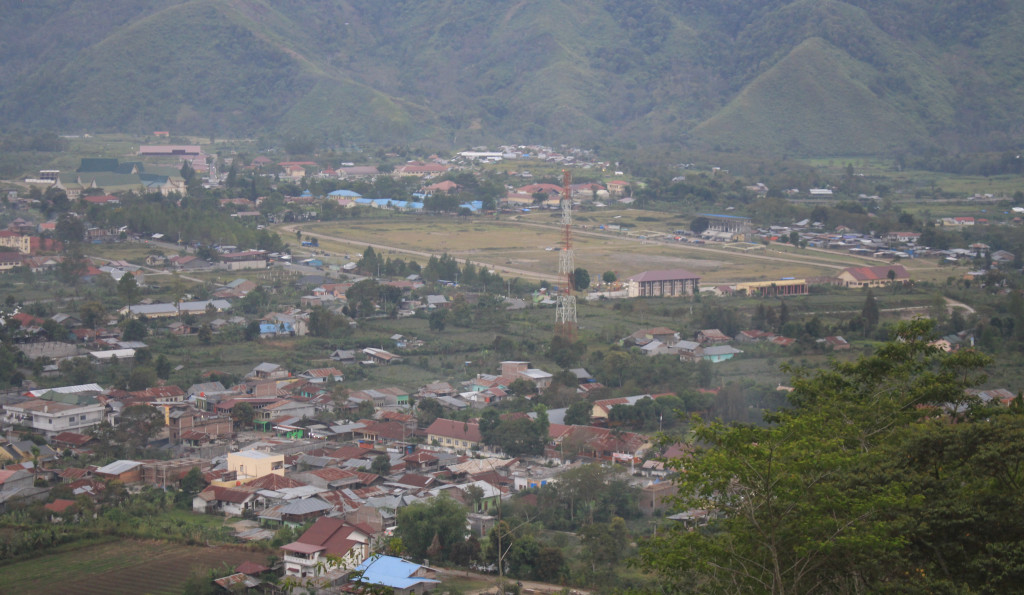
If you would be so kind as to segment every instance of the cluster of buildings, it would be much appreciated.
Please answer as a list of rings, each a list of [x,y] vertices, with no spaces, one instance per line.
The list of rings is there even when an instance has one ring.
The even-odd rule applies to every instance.
[[[92,384],[32,390],[2,398],[3,425],[9,437],[15,432],[43,435],[48,442],[40,447],[26,440],[0,440],[0,508],[47,500],[48,489],[38,482],[66,485],[76,497],[100,499],[111,484],[174,486],[197,467],[207,485],[193,498],[192,509],[198,513],[244,517],[255,522],[241,525],[236,536],[241,542],[271,539],[279,527],[312,524],[311,528],[278,549],[279,566],[287,577],[314,578],[338,585],[354,570],[398,591],[422,593],[437,582],[429,570],[400,560],[372,555],[394,530],[401,507],[444,495],[469,507],[472,530],[479,539],[493,526],[499,500],[558,480],[558,475],[582,461],[613,461],[639,467],[651,444],[645,436],[598,426],[610,409],[648,396],[594,403],[594,425],[563,425],[557,412],[551,422],[542,457],[513,460],[485,442],[477,420],[438,418],[424,428],[410,412],[410,392],[393,386],[342,393],[332,390],[344,377],[336,368],[311,369],[295,374],[267,361],[255,366],[239,385],[228,387],[214,381],[185,388],[169,385],[128,392]],[[162,414],[166,427],[148,446],[167,451],[167,459],[121,459],[105,465],[70,467],[60,464],[64,454],[88,455],[98,446],[90,428],[105,422],[117,426],[127,406],[150,406]],[[507,361],[496,376],[483,375],[465,384],[462,394],[443,381],[426,384],[413,393],[417,399],[433,399],[448,410],[484,406],[505,396],[504,388],[519,379],[543,388],[552,376],[521,361]],[[48,503],[53,521],[61,523],[74,501]],[[242,569],[226,582],[245,582],[268,569],[262,566],[255,574]],[[647,500],[667,505],[648,479],[636,478],[637,484],[657,492]],[[238,426],[242,405],[252,413],[252,429]],[[369,402],[373,417],[356,418]]]
[[[689,362],[704,361],[716,363],[728,360],[744,352],[728,344],[734,339],[717,329],[705,329],[697,332],[693,340],[681,339],[679,332],[665,327],[657,327],[649,329],[640,329],[622,340],[623,345],[636,348],[646,355],[671,355],[678,356],[680,360]]]

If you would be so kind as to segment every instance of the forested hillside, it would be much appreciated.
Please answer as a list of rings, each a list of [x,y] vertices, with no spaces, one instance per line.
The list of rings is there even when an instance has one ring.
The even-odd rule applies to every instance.
[[[617,147],[658,146],[787,153],[799,155],[880,154],[937,147],[969,150],[1014,148],[1024,133],[1024,114],[1014,106],[1024,87],[1022,7],[1007,0],[530,0],[502,4],[481,0],[335,0],[195,0],[189,1],[111,0],[100,10],[84,0],[41,0],[5,3],[0,36],[0,125],[74,132],[171,130],[186,134],[307,136],[319,142],[355,144],[426,140],[456,146],[492,142],[568,142]]]

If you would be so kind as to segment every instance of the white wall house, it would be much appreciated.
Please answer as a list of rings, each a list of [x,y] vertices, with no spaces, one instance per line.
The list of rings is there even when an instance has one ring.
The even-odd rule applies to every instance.
[[[4,405],[4,419],[6,423],[23,425],[44,433],[48,438],[65,431],[79,432],[104,421],[105,406],[97,402],[79,405],[35,398],[16,404]]]

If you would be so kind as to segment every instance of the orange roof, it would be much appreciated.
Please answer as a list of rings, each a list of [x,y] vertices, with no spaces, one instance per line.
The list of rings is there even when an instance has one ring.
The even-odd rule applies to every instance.
[[[439,418],[425,431],[429,435],[434,435],[475,442],[482,442],[482,437],[480,433],[478,424]]]
[[[72,500],[62,499],[56,499],[54,502],[46,504],[44,507],[45,509],[55,513],[62,513],[68,509],[68,508],[76,503]]]

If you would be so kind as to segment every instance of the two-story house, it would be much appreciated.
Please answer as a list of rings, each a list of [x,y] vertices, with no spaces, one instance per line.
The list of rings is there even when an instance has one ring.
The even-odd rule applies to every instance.
[[[352,569],[369,557],[369,535],[364,531],[337,518],[319,517],[313,525],[295,541],[281,547],[283,555],[286,576],[304,577],[314,577],[336,568]],[[337,557],[335,561],[329,560],[328,556]]]
[[[66,431],[78,432],[102,422],[105,416],[105,406],[94,398],[80,399],[82,403],[70,403],[42,398],[33,398],[20,403],[3,405],[5,422],[29,427],[49,438]]]

